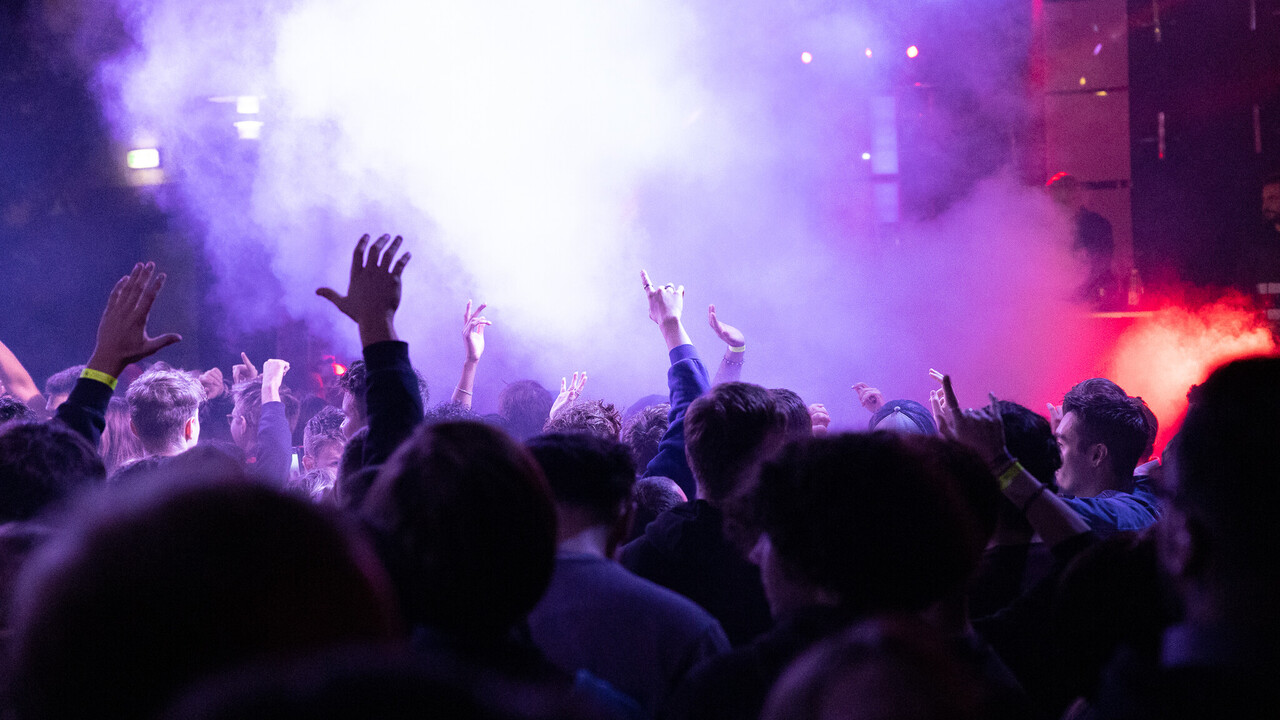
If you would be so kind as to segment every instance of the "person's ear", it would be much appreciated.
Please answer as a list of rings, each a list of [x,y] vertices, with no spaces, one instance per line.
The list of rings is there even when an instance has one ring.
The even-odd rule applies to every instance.
[[[184,424],[184,438],[190,442],[196,442],[198,439],[200,427],[198,417],[192,417]]]
[[[304,454],[302,458],[302,464],[305,471],[309,472],[314,469],[315,462],[313,458],[308,455]]]
[[[1101,467],[1103,463],[1108,460],[1109,451],[1106,445],[1101,443],[1097,443],[1090,447],[1089,454],[1089,460],[1094,467]]]
[[[134,436],[140,438],[136,425],[131,418],[129,422],[130,429]]]

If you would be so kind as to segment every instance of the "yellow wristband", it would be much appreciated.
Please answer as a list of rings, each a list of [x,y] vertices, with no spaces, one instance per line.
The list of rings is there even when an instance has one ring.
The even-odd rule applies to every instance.
[[[117,378],[113,377],[106,373],[88,368],[84,368],[79,377],[97,381],[106,385],[114,391],[117,386]]]
[[[999,486],[1002,491],[1008,488],[1012,482],[1024,469],[1019,462],[1015,460],[1013,464],[998,477]]]
[[[736,347],[734,346],[728,346],[729,351],[735,353],[740,353],[745,352],[745,345]]]

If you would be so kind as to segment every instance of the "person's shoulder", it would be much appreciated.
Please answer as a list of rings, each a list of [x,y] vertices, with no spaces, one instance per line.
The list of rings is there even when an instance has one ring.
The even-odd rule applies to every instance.
[[[639,613],[656,619],[665,627],[685,633],[694,634],[704,632],[718,622],[704,608],[686,597],[644,578],[636,575],[617,563],[603,561],[600,567],[593,569],[594,590],[602,595],[607,593]]]

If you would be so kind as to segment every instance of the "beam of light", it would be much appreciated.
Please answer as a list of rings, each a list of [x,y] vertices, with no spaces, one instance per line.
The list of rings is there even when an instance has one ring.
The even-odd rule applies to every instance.
[[[1137,321],[1120,336],[1112,355],[1110,377],[1130,394],[1143,397],[1159,420],[1160,426],[1156,447],[1158,453],[1174,434],[1187,406],[1186,394],[1192,385],[1203,382],[1214,368],[1233,359],[1254,355],[1275,353],[1276,347],[1266,323],[1255,310],[1237,299],[1227,299],[1202,308],[1168,307]]]

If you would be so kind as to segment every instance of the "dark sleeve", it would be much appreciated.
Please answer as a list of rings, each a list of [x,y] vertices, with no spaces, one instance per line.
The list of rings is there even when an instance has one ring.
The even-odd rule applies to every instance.
[[[64,403],[57,408],[55,417],[71,429],[85,437],[96,449],[105,428],[105,415],[114,389],[99,381],[80,377]]]
[[[685,454],[684,417],[691,402],[709,389],[710,385],[708,374],[693,345],[687,344],[676,347],[670,351],[671,366],[668,372],[670,399],[669,427],[659,443],[657,453],[644,470],[643,477],[660,476],[672,478],[692,501],[696,496],[696,487]]]
[[[365,467],[383,464],[422,420],[424,413],[422,398],[418,388],[417,378],[409,361],[407,344],[399,341],[386,341],[368,345],[363,352],[367,373],[366,400],[369,433],[364,448],[363,463]]]
[[[1132,493],[1119,493],[1106,497],[1082,498],[1062,498],[1089,526],[1091,530],[1100,535],[1105,536],[1124,531],[1135,531],[1140,530],[1154,523],[1160,515],[1158,502],[1149,484],[1144,481],[1137,481]]]
[[[291,436],[283,402],[277,401],[262,404],[257,437],[257,454],[254,465],[256,471],[268,480],[282,485],[288,481],[291,462]]]

